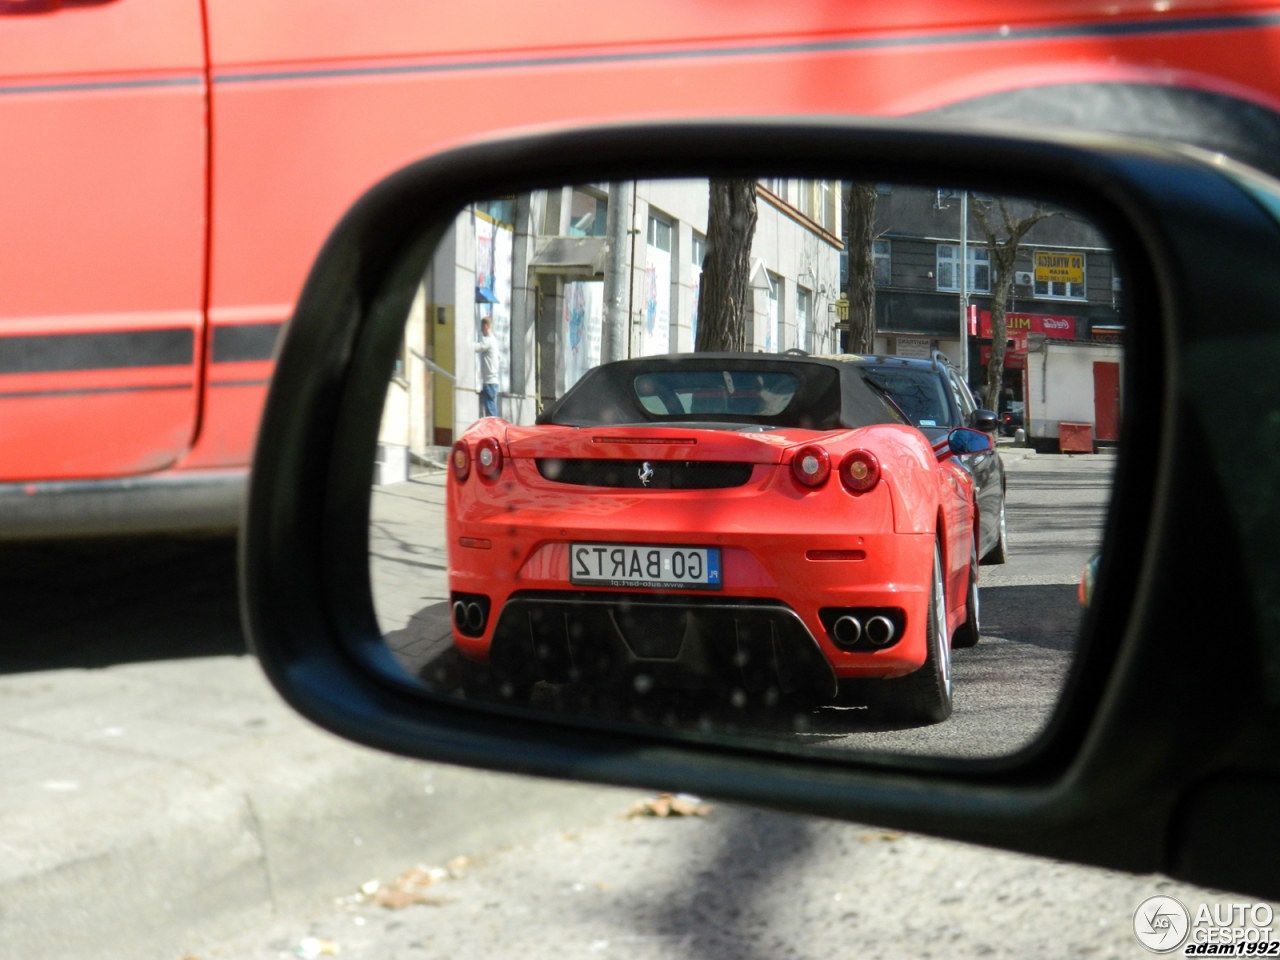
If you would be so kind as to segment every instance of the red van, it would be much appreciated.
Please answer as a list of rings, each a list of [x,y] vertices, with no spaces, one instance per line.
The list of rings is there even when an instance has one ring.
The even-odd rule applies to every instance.
[[[831,4],[656,0],[638,3],[476,1],[464,6],[388,0],[372,6],[352,0],[0,0],[0,524],[0,537],[234,527],[277,337],[324,237],[355,198],[378,179],[442,147],[519,128],[636,118],[779,114],[935,115],[941,119],[1057,123],[1185,139],[1271,169],[1280,157],[1280,13],[1265,2],[1025,0]]]

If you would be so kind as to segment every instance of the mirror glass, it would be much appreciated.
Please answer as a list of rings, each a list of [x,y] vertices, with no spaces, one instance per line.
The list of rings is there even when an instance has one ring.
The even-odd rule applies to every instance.
[[[1123,405],[1123,284],[1106,237],[1082,215],[1047,201],[946,187],[762,177],[756,180],[667,180],[582,184],[472,202],[458,213],[419,284],[387,390],[371,484],[370,573],[379,627],[399,663],[430,692],[596,725],[639,725],[684,735],[746,738],[779,746],[979,757],[1007,755],[1031,744],[1054,710],[1079,637],[1082,571],[1101,548]]]

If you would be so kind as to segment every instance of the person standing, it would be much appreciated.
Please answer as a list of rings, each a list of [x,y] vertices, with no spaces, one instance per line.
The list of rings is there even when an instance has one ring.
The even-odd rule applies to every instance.
[[[500,380],[498,374],[498,352],[496,340],[491,334],[491,319],[484,316],[481,320],[481,335],[477,350],[480,362],[480,376],[481,386],[479,392],[482,417],[498,417],[498,407],[497,400]]]

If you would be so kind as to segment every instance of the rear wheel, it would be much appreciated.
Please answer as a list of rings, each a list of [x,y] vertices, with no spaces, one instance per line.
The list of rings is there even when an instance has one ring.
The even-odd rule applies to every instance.
[[[969,572],[969,581],[966,599],[966,621],[955,631],[951,641],[952,648],[957,649],[973,647],[980,641],[980,601],[978,587],[979,566],[976,543],[971,549],[971,556]]]
[[[923,665],[911,674],[896,679],[860,681],[856,688],[878,719],[915,724],[930,724],[946,720],[952,713],[951,646],[947,628],[947,614],[940,547],[935,544],[926,627],[926,657]]]

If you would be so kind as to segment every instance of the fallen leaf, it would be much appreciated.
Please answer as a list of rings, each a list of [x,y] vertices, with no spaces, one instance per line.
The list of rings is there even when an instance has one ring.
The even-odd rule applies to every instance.
[[[698,797],[686,794],[675,795],[668,793],[662,793],[657,798],[639,801],[632,806],[626,816],[630,818],[646,816],[664,817],[675,816],[706,816],[713,810],[713,806],[702,802]]]
[[[369,898],[375,903],[389,909],[399,909],[417,904],[440,905],[451,902],[451,898],[426,894],[426,889],[450,876],[450,872],[442,868],[417,865],[403,873],[390,883],[378,886]],[[460,874],[462,865],[471,862],[465,858],[459,857],[450,862]]]
[[[433,896],[420,891],[415,891],[391,889],[384,889],[374,896],[373,902],[388,909],[400,909],[415,905],[442,905],[452,902],[451,898],[440,896]]]
[[[457,856],[446,863],[446,868],[450,876],[456,879],[462,876],[467,868],[471,865],[470,859],[465,856]]]
[[[902,833],[890,831],[872,831],[861,834],[859,838],[861,842],[865,843],[888,842],[893,842],[901,839],[906,835]]]

